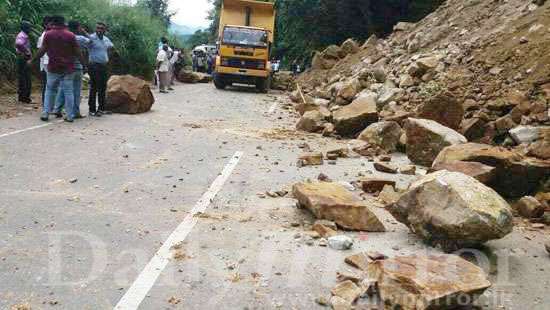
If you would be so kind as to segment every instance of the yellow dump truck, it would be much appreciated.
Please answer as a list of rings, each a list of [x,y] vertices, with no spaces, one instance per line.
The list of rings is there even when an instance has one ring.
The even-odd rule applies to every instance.
[[[274,3],[248,0],[223,0],[220,18],[219,29],[218,55],[216,59],[216,64],[213,76],[216,88],[221,89],[234,83],[255,85],[258,90],[265,92],[269,88],[271,65],[269,61],[271,48],[273,43],[275,22],[275,12]]]

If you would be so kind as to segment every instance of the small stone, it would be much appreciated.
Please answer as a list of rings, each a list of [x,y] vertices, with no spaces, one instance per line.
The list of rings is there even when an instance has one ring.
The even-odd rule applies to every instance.
[[[320,239],[318,245],[321,247],[326,247],[328,246],[328,242],[325,238],[321,238],[323,239]]]
[[[416,175],[416,166],[412,165],[407,165],[399,167],[399,171],[401,174],[408,175]]]
[[[73,178],[69,180],[70,181],[68,182],[73,184],[77,182],[79,180],[77,178]]]
[[[522,198],[512,207],[523,217],[528,218],[539,218],[543,216],[545,209],[539,201],[535,198],[531,196],[526,196]]]
[[[367,252],[367,255],[371,260],[376,261],[388,259],[388,256],[385,255],[381,253],[372,251],[371,252]]]
[[[322,306],[328,306],[329,304],[329,302],[325,297],[321,296],[322,297],[317,297],[315,300],[316,303]]]
[[[529,42],[529,40],[525,37],[521,37],[519,42],[521,43],[519,44],[525,44]]]
[[[323,165],[323,154],[319,152],[320,153],[308,153],[304,154],[299,157],[299,164],[302,166],[306,166]]]
[[[317,178],[319,181],[324,182],[332,182],[332,179],[325,174],[324,173],[320,173]]]
[[[353,245],[353,241],[350,237],[343,235],[336,235],[338,236],[333,236],[328,238],[328,245],[333,249],[343,251],[351,249]]]
[[[373,177],[369,177],[361,180],[361,185],[364,192],[369,193],[374,193],[381,192],[386,185],[388,185],[394,187],[396,186],[396,182],[393,180],[386,179],[382,178]]]
[[[397,174],[398,170],[397,168],[391,165],[383,163],[376,162],[375,164],[374,162],[374,167],[377,171],[392,174]]]

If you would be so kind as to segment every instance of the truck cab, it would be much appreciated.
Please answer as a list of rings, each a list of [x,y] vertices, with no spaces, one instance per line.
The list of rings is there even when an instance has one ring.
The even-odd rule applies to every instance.
[[[219,90],[234,83],[255,85],[257,89],[263,92],[267,91],[271,74],[270,55],[273,38],[273,32],[275,20],[275,11],[272,3],[246,0],[223,0],[220,21],[218,54],[214,74],[214,84]]]

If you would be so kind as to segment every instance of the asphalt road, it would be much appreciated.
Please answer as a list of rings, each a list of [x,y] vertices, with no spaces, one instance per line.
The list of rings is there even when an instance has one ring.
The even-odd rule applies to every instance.
[[[40,122],[37,113],[0,121],[0,300],[0,309],[9,309],[14,305],[29,304],[34,309],[165,309],[316,309],[315,298],[329,295],[337,271],[349,270],[342,258],[362,250],[375,250],[390,255],[438,251],[426,246],[382,209],[376,210],[388,228],[388,233],[350,234],[357,241],[352,252],[339,252],[305,242],[305,227],[314,220],[308,214],[296,208],[292,198],[263,198],[259,193],[287,189],[295,182],[324,173],[336,180],[351,181],[360,173],[372,173],[372,165],[361,158],[339,160],[337,164],[298,169],[296,159],[302,151],[298,146],[306,141],[315,150],[323,151],[340,146],[347,142],[294,132],[295,115],[284,108],[284,96],[258,94],[244,89],[220,91],[209,85],[178,85],[174,93],[158,97],[152,111],[141,115],[112,115],[99,118],[89,118],[70,124],[53,121],[47,125]],[[479,302],[487,309],[547,309],[550,273],[549,261],[542,244],[548,232],[519,229],[505,239],[489,243],[485,253],[490,254],[485,266],[495,285]],[[411,178],[400,177],[399,182],[404,187]],[[407,162],[403,156],[394,156],[394,161]]]

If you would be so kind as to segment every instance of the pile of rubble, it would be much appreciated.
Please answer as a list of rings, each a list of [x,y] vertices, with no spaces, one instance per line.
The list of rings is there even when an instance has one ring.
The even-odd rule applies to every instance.
[[[506,1],[448,1],[435,12],[417,24],[399,23],[387,39],[372,37],[362,45],[349,39],[340,46],[330,46],[315,55],[311,70],[299,77],[296,90],[289,95],[300,118],[296,126],[298,130],[320,133],[324,136],[350,139],[350,152],[375,162],[373,168],[384,173],[417,176],[408,188],[398,189],[391,178],[368,176],[357,183],[366,195],[375,196],[395,218],[428,244],[449,252],[468,247],[477,247],[491,240],[500,239],[512,232],[515,222],[514,215],[523,217],[527,224],[540,229],[550,224],[550,57],[546,49],[550,44],[550,2],[510,0]],[[471,301],[491,285],[478,268],[456,256],[432,256],[373,258],[366,255],[362,277],[341,275],[329,303],[336,309],[349,309],[353,303],[365,302],[361,296],[376,295],[385,303],[404,309],[436,308],[444,300],[448,309],[461,296]],[[320,224],[313,229],[323,237],[333,238],[336,250],[349,248],[354,244],[336,229],[382,232],[386,229],[377,217],[369,200],[359,200],[342,184],[321,178],[320,181],[297,183],[293,189],[294,197],[318,219],[335,223],[332,229]],[[309,152],[300,157],[299,165],[320,165],[339,156]],[[414,165],[396,167],[391,161],[393,152],[404,152]],[[419,266],[426,268],[427,278],[416,278]],[[426,168],[427,174],[417,172],[416,167]]]
[[[360,135],[368,126],[381,120],[395,122],[404,127],[408,117],[432,120],[455,131],[444,133],[443,144],[468,141],[514,148],[524,155],[544,160],[550,159],[550,119],[548,105],[550,94],[550,57],[545,49],[550,45],[550,18],[546,13],[550,8],[548,2],[542,6],[521,0],[495,1],[485,2],[449,1],[418,24],[401,23],[396,26],[393,34],[385,40],[372,37],[361,46],[353,40],[348,40],[340,46],[330,46],[315,55],[312,68],[297,80],[301,87],[290,96],[302,118],[296,127],[301,130],[354,138]],[[428,165],[428,157],[420,162]]]

